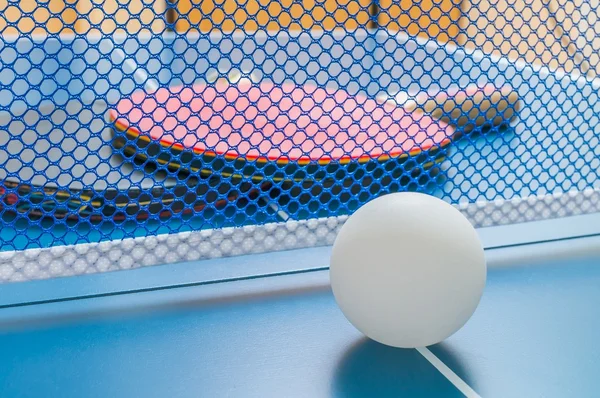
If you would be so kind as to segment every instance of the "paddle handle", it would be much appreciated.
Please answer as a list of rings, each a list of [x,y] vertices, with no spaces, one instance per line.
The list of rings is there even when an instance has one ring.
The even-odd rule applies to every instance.
[[[445,92],[440,92],[433,96],[423,93],[406,102],[403,107],[409,112],[423,112],[430,115],[434,118],[455,126],[468,133],[473,129],[488,125],[495,127],[508,123],[515,119],[521,108],[518,93],[510,86],[506,85],[499,87],[492,84],[481,86],[472,85],[464,89],[457,89]]]

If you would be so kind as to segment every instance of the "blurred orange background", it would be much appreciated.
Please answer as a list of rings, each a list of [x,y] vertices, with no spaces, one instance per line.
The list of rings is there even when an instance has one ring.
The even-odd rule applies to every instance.
[[[161,33],[166,29],[165,12],[178,32],[198,31],[206,33],[215,30],[222,32],[268,30],[350,30],[375,26],[373,14],[377,13],[377,25],[388,30],[433,39],[443,43],[453,43],[472,49],[479,49],[486,53],[569,71],[578,70],[594,76],[600,71],[600,29],[599,0],[381,0],[376,6],[369,0],[179,0],[154,1],[150,0],[22,0],[17,3],[0,0],[0,31],[2,35],[19,34],[66,34]],[[166,1],[174,1],[168,13]]]

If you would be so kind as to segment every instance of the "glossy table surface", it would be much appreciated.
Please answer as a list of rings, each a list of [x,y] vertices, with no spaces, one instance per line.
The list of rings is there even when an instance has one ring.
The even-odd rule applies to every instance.
[[[443,372],[422,355],[423,351],[390,348],[365,339],[345,319],[335,303],[328,284],[327,259],[330,248],[317,248],[125,271],[0,286],[0,396],[7,397],[203,396],[208,397],[386,397],[445,397],[464,396],[457,386],[464,382],[477,397],[594,397],[600,387],[600,345],[596,343],[600,328],[600,235],[486,249],[489,270],[487,287],[479,309],[463,329],[443,343],[427,348],[451,372]]]

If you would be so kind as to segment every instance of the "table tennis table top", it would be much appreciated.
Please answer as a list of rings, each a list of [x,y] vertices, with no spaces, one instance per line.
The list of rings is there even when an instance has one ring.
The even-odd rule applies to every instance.
[[[578,218],[578,228],[571,220],[559,225],[544,223],[536,232],[508,229],[486,243],[490,273],[482,305],[465,328],[429,352],[451,371],[442,371],[416,350],[395,350],[365,340],[346,322],[334,302],[327,283],[327,247],[167,265],[127,271],[0,285],[0,391],[5,395],[104,396],[108,395],[305,396],[462,396],[465,385],[480,396],[595,396],[600,356],[596,342],[597,326],[595,299],[600,296],[598,215]],[[454,146],[443,166],[448,180],[431,192],[456,201],[515,197],[599,187],[595,172],[600,166],[597,154],[600,104],[597,93],[600,81],[403,37],[338,38],[304,36],[290,41],[250,40],[262,50],[284,49],[289,58],[314,44],[332,51],[320,65],[309,64],[301,74],[275,69],[269,78],[292,77],[359,91],[373,97],[384,95],[401,103],[419,92],[417,88],[476,83],[508,84],[517,90],[523,104],[518,120],[506,131],[464,139]],[[6,104],[7,99],[0,90],[0,105],[11,106],[11,113],[0,110],[0,127],[10,132],[0,142],[12,155],[23,142],[37,142],[43,149],[21,160],[0,151],[0,179],[17,170],[22,181],[99,189],[161,186],[172,183],[165,173],[148,174],[115,155],[106,112],[122,93],[110,89],[105,98],[60,97],[30,110],[25,103]],[[195,68],[182,68],[178,59],[166,60],[156,74],[168,85],[205,79],[207,70],[218,69],[220,61],[208,50],[194,61]],[[337,45],[343,47],[346,40],[351,40],[357,54],[342,50],[339,56],[352,58],[346,76],[328,68]],[[212,43],[205,39],[172,42],[180,55],[189,47],[222,49],[227,38]],[[98,73],[131,73],[126,63],[91,62]],[[258,80],[268,78],[270,64],[256,65]],[[233,52],[214,51],[233,65]],[[53,79],[68,81],[68,72],[62,72]],[[123,92],[142,88],[138,81]],[[23,162],[40,167],[23,170]],[[281,221],[277,211],[270,221]],[[60,160],[60,168],[47,166]],[[440,66],[429,70],[427,62]]]
[[[0,285],[0,395],[81,397],[136,396],[437,397],[441,396],[526,397],[596,396],[599,388],[600,346],[596,343],[600,324],[596,299],[600,298],[600,219],[599,214],[481,229],[489,268],[488,283],[480,307],[467,325],[450,339],[425,351],[392,349],[364,339],[343,317],[330,292],[327,269],[329,247],[323,247],[172,264],[130,270]],[[164,172],[148,173],[115,152],[108,111],[123,97],[143,88],[145,75],[160,87],[207,82],[210,74],[224,77],[234,70],[257,82],[271,81],[341,88],[348,92],[405,103],[424,89],[441,92],[451,86],[508,85],[517,90],[522,106],[517,119],[507,130],[468,137],[453,145],[442,167],[447,179],[427,192],[458,203],[599,189],[600,149],[600,81],[541,67],[381,31],[376,32],[264,34],[248,37],[221,34],[162,37],[104,37],[58,42],[56,37],[44,38],[44,51],[30,51],[32,37],[0,38],[0,134],[0,178],[32,184],[96,189],[171,186],[176,181]],[[6,250],[23,249],[32,240],[45,245],[35,227],[18,233],[2,228],[0,242],[7,236],[26,235]],[[36,87],[17,68],[23,64],[48,66]],[[48,244],[80,243],[82,237],[68,233]],[[271,210],[264,222],[281,221],[280,213]],[[118,230],[108,237],[118,242],[124,234]],[[175,222],[167,232],[180,231]]]
[[[480,307],[464,328],[444,342],[428,348],[427,355],[434,355],[433,363],[417,350],[394,349],[366,340],[344,318],[335,303],[328,284],[327,260],[329,247],[248,256],[111,273],[0,286],[4,304],[0,310],[0,389],[5,395],[116,396],[310,396],[314,397],[415,396],[429,397],[446,396],[496,397],[519,396],[595,396],[600,358],[597,341],[596,299],[600,296],[600,239],[596,236],[505,247],[485,250],[489,268],[488,282]],[[282,264],[296,272],[280,272]],[[235,271],[227,278],[223,270]],[[7,297],[19,298],[11,304]]]

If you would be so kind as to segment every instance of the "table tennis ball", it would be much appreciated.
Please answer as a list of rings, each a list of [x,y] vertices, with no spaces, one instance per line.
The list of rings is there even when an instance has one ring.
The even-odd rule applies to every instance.
[[[450,204],[432,196],[415,193],[396,193],[380,197],[366,204],[353,214],[342,227],[334,243],[330,265],[331,286],[336,300],[343,313],[352,324],[369,338],[390,346],[410,348],[432,345],[444,340],[462,327],[474,312],[480,300],[486,282],[486,266],[484,252],[476,231],[466,218]]]

